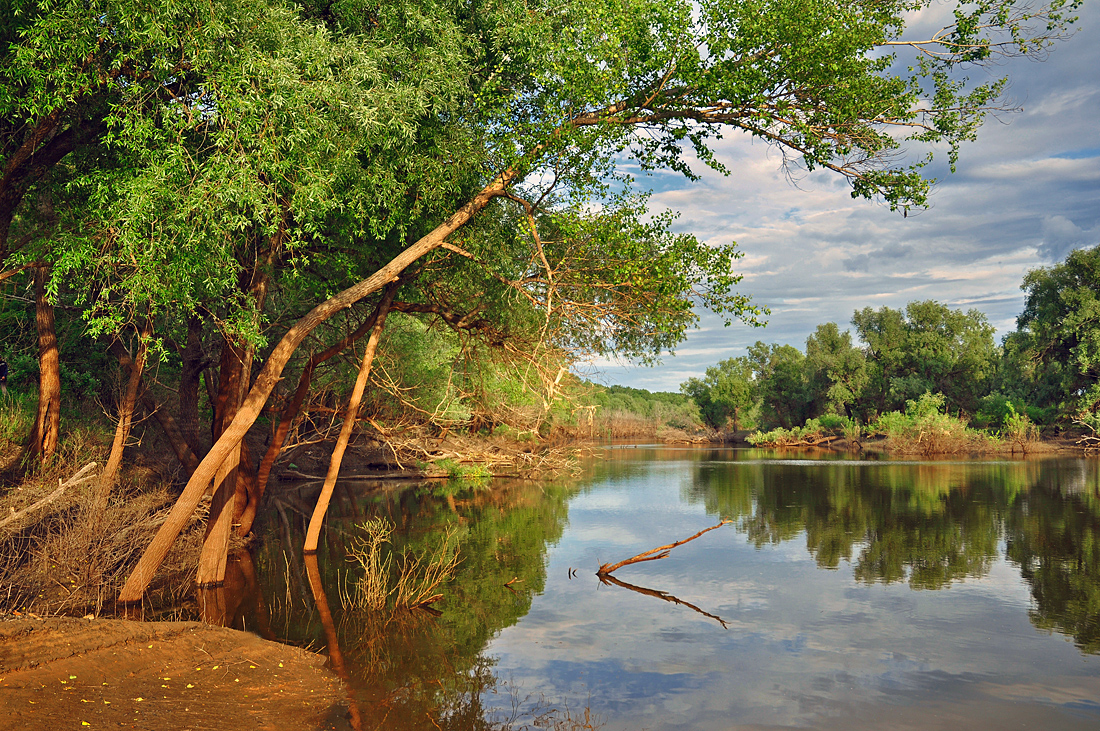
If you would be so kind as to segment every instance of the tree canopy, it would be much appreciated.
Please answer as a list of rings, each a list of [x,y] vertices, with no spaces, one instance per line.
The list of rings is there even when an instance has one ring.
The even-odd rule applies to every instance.
[[[713,146],[725,133],[743,132],[781,151],[786,167],[830,170],[848,183],[852,194],[904,210],[927,203],[926,151],[945,151],[952,164],[988,112],[1002,107],[1003,80],[971,84],[964,70],[1012,55],[1040,55],[1067,32],[1076,3],[1058,0],[1042,5],[993,0],[959,6],[945,28],[929,38],[907,37],[906,20],[932,0],[839,3],[831,0],[565,0],[462,0],[285,4],[276,0],[145,5],[127,0],[8,0],[0,22],[0,256],[8,276],[35,276],[42,324],[62,298],[83,313],[90,333],[116,344],[128,333],[142,333],[140,350],[125,363],[143,363],[144,347],[179,360],[181,426],[193,422],[200,375],[211,367],[208,340],[222,345],[210,448],[192,456],[189,485],[123,595],[133,601],[208,484],[249,465],[240,443],[278,387],[300,346],[326,321],[357,307],[418,313],[492,342],[546,343],[563,354],[620,352],[645,361],[674,346],[694,319],[693,301],[729,317],[755,318],[759,311],[736,288],[735,251],[673,233],[673,218],[647,215],[622,162],[696,176],[698,164],[729,172]],[[59,367],[42,355],[42,394]],[[56,353],[56,339],[40,331],[40,351]],[[40,404],[42,424],[57,416]]]

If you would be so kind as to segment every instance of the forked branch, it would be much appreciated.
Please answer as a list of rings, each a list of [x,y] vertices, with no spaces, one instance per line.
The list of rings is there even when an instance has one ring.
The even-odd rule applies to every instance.
[[[730,519],[723,518],[718,524],[702,530],[688,538],[658,547],[613,564],[602,564],[596,573],[602,579],[621,567],[632,564],[661,559],[667,557],[672,549],[696,539],[708,532],[714,530],[732,522]]]

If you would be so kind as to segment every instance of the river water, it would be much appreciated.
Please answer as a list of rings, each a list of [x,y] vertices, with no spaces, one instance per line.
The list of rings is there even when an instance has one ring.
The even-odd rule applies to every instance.
[[[762,728],[869,729],[1100,729],[1100,462],[1083,459],[955,461],[885,461],[747,450],[637,446],[599,449],[578,477],[545,483],[476,484],[440,483],[403,488],[343,484],[333,504],[315,573],[324,591],[319,604],[299,549],[315,484],[287,490],[274,497],[258,559],[262,593],[238,613],[238,623],[275,638],[327,651],[350,684],[349,724],[366,729],[487,729],[508,728],[705,729]],[[451,534],[461,559],[453,580],[433,591],[444,596],[427,610],[372,610],[353,606],[364,570],[346,557],[362,545],[362,523],[373,516],[393,522],[391,578],[403,557],[425,556]],[[667,558],[625,566],[601,583],[597,567],[688,537],[725,519],[731,522],[672,550]]]

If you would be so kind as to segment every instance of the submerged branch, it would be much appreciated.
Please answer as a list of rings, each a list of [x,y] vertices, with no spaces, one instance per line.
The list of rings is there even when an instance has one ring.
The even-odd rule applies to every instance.
[[[620,580],[608,574],[599,574],[600,581],[606,585],[611,584],[645,595],[653,597],[679,605],[687,607],[709,618],[716,620],[724,629],[728,629],[728,622],[717,615],[711,614],[692,604],[663,591],[637,586]]]
[[[672,549],[695,539],[710,531],[732,522],[724,517],[718,524],[702,530],[688,538],[655,548],[614,564],[602,564],[596,573],[602,579],[623,566],[646,561],[657,560],[668,556]]]

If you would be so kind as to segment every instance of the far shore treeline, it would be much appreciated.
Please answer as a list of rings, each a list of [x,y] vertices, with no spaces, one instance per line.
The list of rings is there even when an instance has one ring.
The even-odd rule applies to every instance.
[[[807,339],[804,352],[790,345],[756,343],[745,356],[724,360],[683,384],[681,390],[695,401],[706,424],[718,430],[792,429],[812,420],[871,425],[884,414],[915,409],[924,395],[934,396],[936,409],[981,428],[997,430],[1022,419],[1041,427],[1075,427],[1095,435],[1100,418],[1100,247],[1075,250],[1060,264],[1031,271],[1024,280],[1025,302],[1015,330],[998,345],[985,315],[974,308],[964,312],[934,301],[912,301],[902,310],[887,307],[856,310],[851,321],[856,336],[833,323],[820,324]]]

